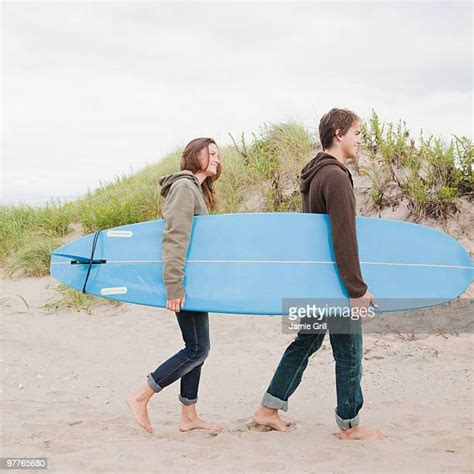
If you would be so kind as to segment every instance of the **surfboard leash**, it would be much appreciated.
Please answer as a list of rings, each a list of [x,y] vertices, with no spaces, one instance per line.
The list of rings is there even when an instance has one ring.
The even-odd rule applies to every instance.
[[[92,246],[91,250],[91,254],[90,258],[88,262],[88,268],[82,292],[84,295],[86,292],[86,288],[87,284],[93,264],[96,263],[102,263],[104,262],[94,261],[94,255],[98,238],[98,237],[101,232],[100,230],[94,234]]]

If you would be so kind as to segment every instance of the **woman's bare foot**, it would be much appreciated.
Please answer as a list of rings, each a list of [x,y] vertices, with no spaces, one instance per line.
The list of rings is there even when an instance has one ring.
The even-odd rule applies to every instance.
[[[278,413],[278,410],[268,408],[262,405],[254,414],[253,420],[256,424],[261,425],[267,426],[275,430],[280,431],[288,431],[288,427],[290,423],[286,420],[282,420]]]
[[[196,416],[192,418],[184,418],[182,417],[180,422],[179,429],[181,432],[185,432],[190,431],[196,429],[201,429],[215,431],[223,431],[223,427],[220,425],[211,423],[206,421]]]
[[[222,431],[223,427],[220,425],[211,423],[204,420],[199,417],[196,412],[196,403],[191,405],[182,405],[181,422],[180,420],[179,431],[184,432],[190,431],[196,429],[201,429],[215,431]]]
[[[147,405],[151,397],[155,392],[147,385],[142,387],[136,392],[126,397],[125,400],[126,403],[132,412],[136,420],[140,426],[148,432],[152,434],[153,430],[149,418],[147,409]]]
[[[368,440],[370,441],[382,439],[384,435],[381,431],[372,429],[367,427],[362,427],[359,426],[345,430],[342,430],[336,435],[339,439],[344,440]]]

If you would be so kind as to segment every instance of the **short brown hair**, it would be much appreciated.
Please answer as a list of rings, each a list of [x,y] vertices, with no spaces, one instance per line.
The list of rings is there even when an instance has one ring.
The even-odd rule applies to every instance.
[[[320,140],[323,150],[330,148],[337,130],[339,129],[342,135],[346,134],[353,124],[361,120],[355,113],[347,109],[333,108],[322,117],[319,124],[319,134]]]
[[[210,159],[208,149],[209,145],[213,144],[217,146],[216,142],[211,138],[201,137],[192,140],[188,143],[183,151],[180,162],[180,170],[189,170],[194,174],[207,168]],[[207,177],[201,185],[201,187],[207,207],[211,210],[216,210],[217,204],[213,182],[218,179],[221,173],[221,166],[219,162],[217,169],[216,175],[212,177]],[[200,160],[200,154],[204,149],[207,153],[207,163],[203,166]]]

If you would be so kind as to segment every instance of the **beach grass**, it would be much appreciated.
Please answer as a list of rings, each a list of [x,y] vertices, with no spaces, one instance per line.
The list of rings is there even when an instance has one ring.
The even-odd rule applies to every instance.
[[[50,255],[52,251],[60,246],[65,242],[64,238],[56,236],[46,236],[35,234],[27,234],[22,237],[23,241],[19,246],[16,252],[13,254],[4,268],[4,275],[10,277],[14,274],[21,276],[26,276],[37,277],[44,276],[49,274],[50,259]]]
[[[108,300],[96,297],[88,294],[84,294],[65,285],[60,284],[56,287],[57,295],[54,297],[43,306],[44,310],[49,313],[65,309],[70,309],[87,313],[87,314],[91,314],[94,307],[102,305],[109,305],[118,306],[122,303],[112,300]]]
[[[70,230],[69,226],[73,218],[73,212],[74,204],[62,204],[58,201],[52,200],[42,207],[34,207],[26,205],[14,206],[0,206],[0,262],[3,263],[8,256],[13,254],[22,246],[27,244],[30,236],[34,235],[48,237],[61,237],[67,235]]]
[[[456,213],[458,206],[458,199],[462,197],[472,200],[474,196],[474,150],[471,138],[454,136],[446,141],[434,136],[424,137],[422,130],[417,138],[412,135],[404,121],[383,123],[374,110],[371,117],[362,127],[362,137],[367,151],[375,166],[371,170],[363,168],[359,170],[370,178],[372,185],[371,195],[374,207],[380,210],[389,205],[394,206],[403,199],[407,201],[413,220],[418,221],[425,217],[445,220]],[[386,192],[388,184],[396,184],[396,193],[389,196]]]

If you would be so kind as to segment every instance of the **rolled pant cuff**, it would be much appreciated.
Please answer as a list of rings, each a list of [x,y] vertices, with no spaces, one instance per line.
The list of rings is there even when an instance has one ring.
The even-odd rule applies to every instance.
[[[340,429],[342,430],[346,430],[358,426],[359,424],[360,419],[359,418],[359,414],[357,414],[354,418],[345,420],[338,416],[337,411],[335,411],[336,422]]]
[[[179,395],[178,397],[180,402],[184,405],[187,406],[189,406],[197,403],[198,398],[190,399]]]
[[[153,378],[151,373],[147,375],[147,381],[149,386],[157,393],[161,391],[162,389],[155,381]]]
[[[273,409],[288,411],[288,401],[285,401],[278,398],[274,396],[267,392],[264,395],[262,402],[262,405],[268,408]]]

